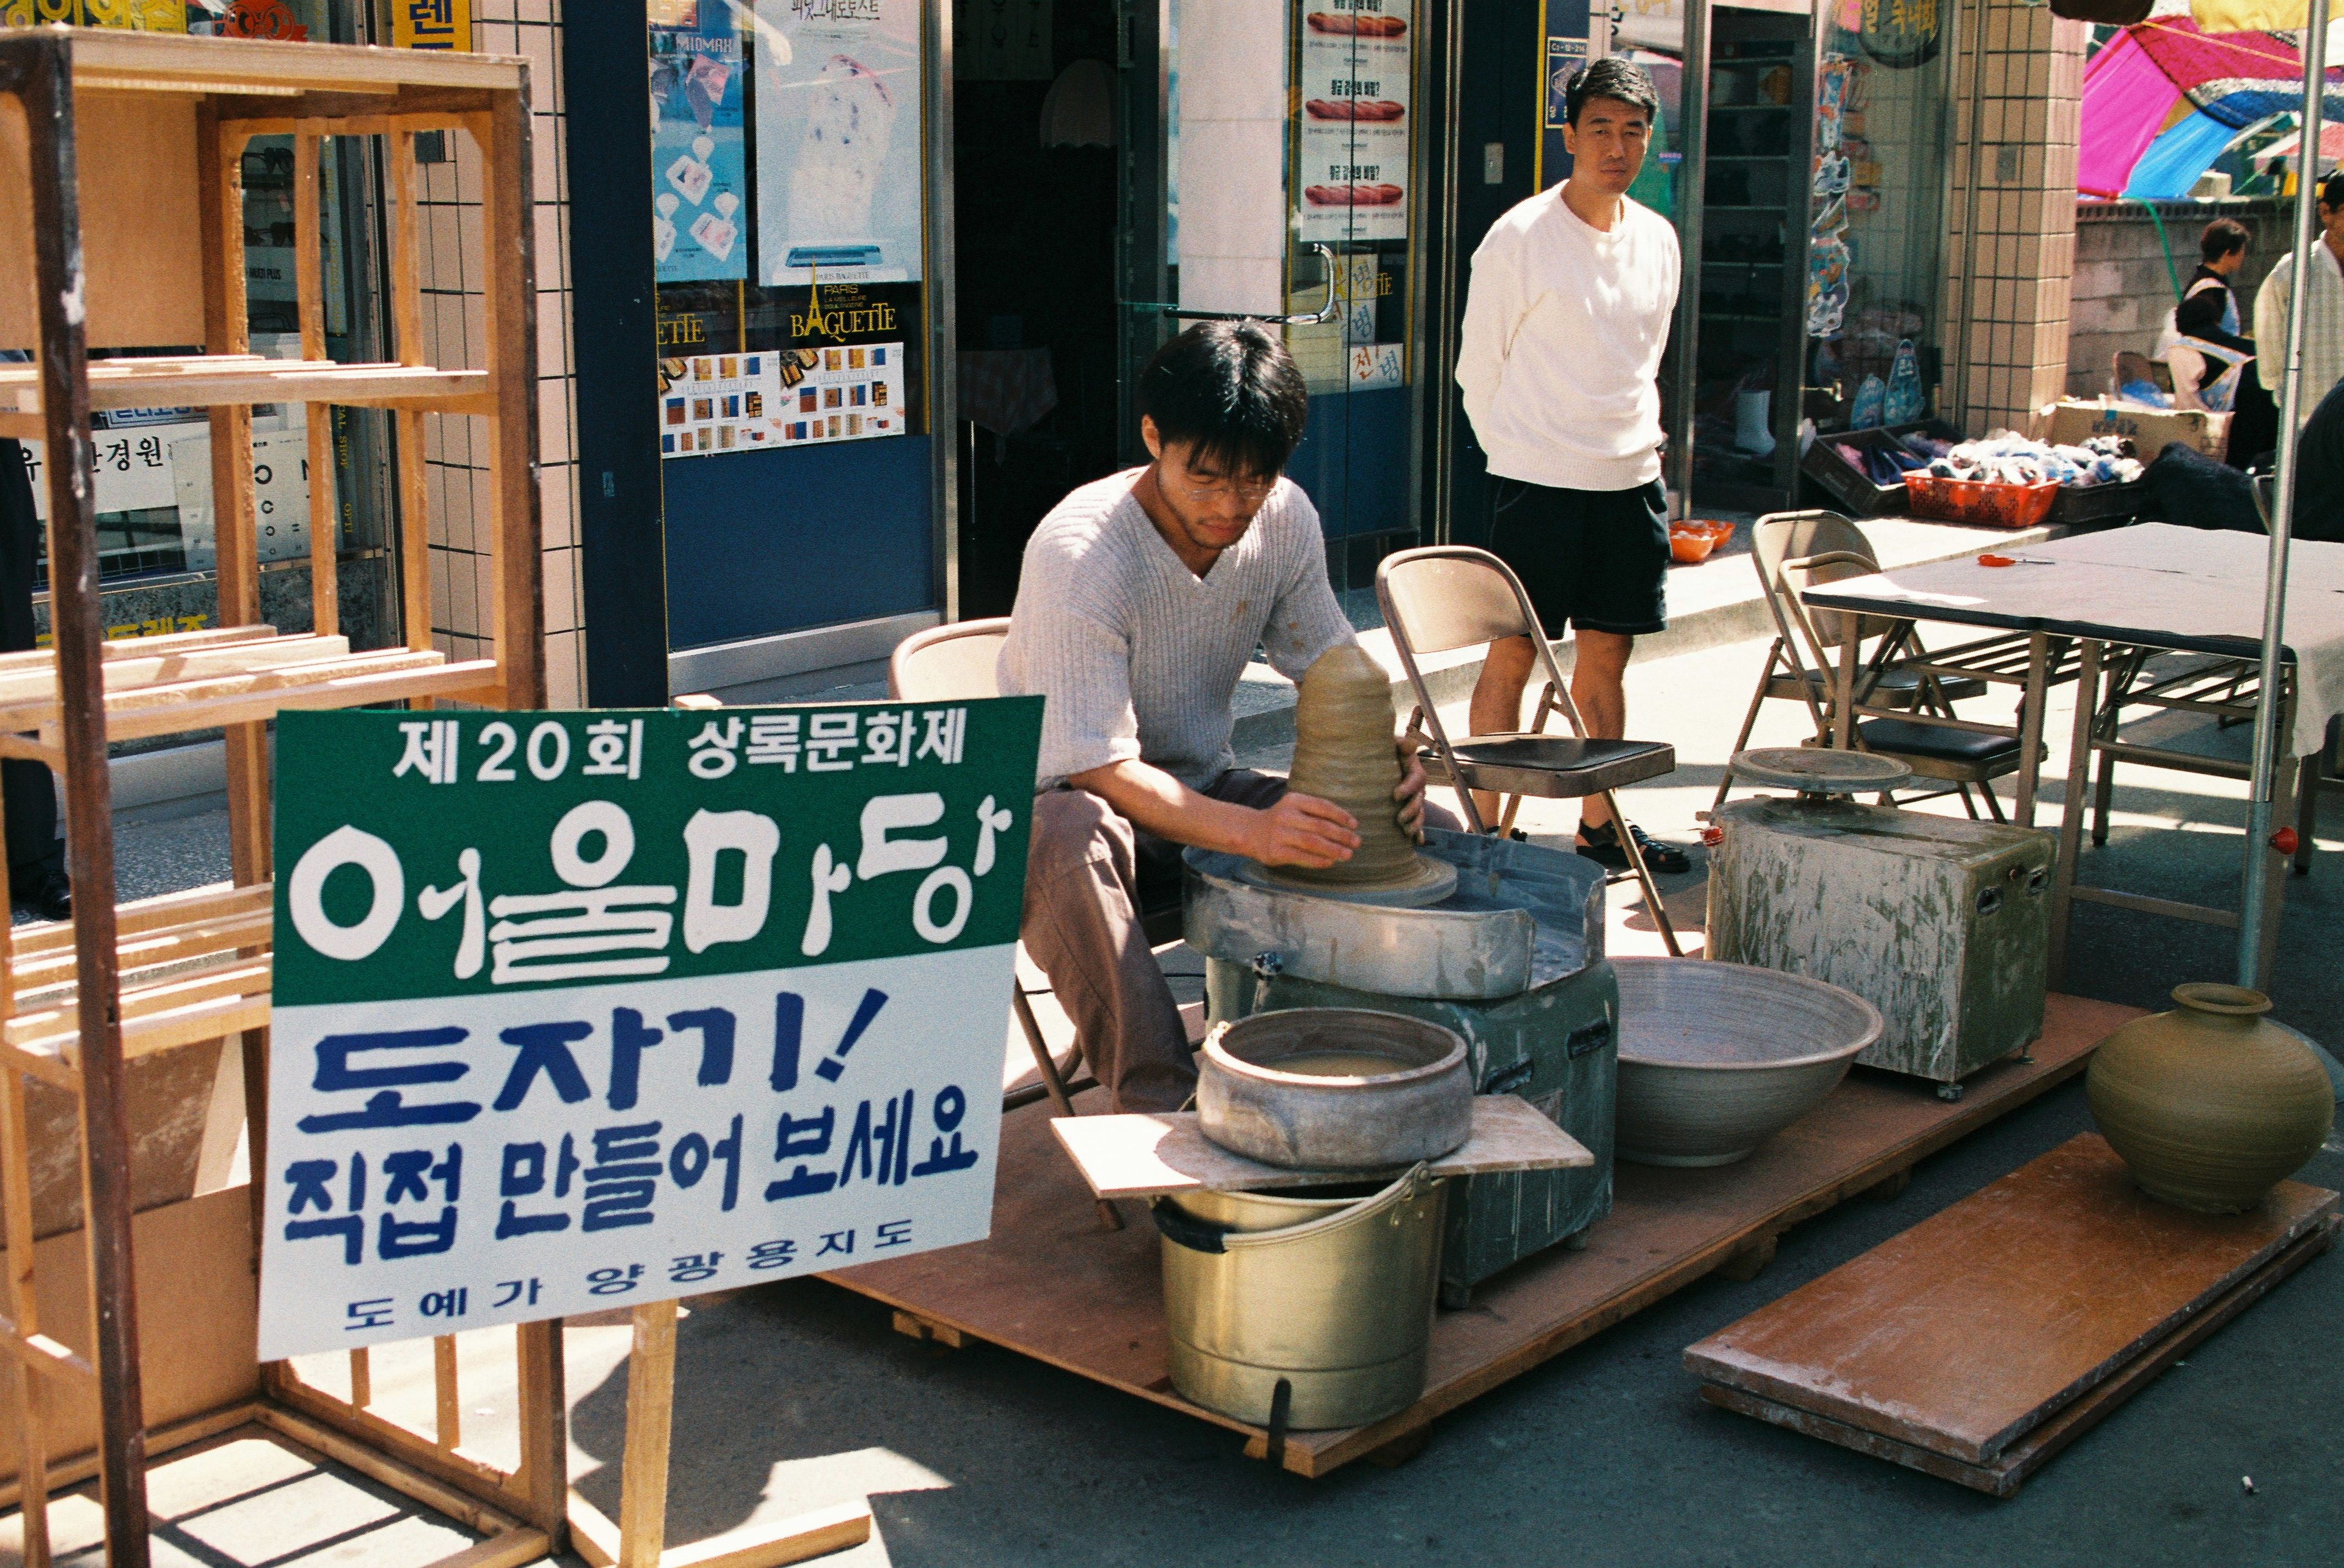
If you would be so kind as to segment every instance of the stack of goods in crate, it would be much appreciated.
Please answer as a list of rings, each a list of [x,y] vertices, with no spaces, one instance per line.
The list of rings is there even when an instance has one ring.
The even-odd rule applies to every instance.
[[[2078,487],[2137,481],[2145,470],[2129,439],[2118,436],[2093,437],[2077,445],[2056,445],[1997,430],[1983,440],[1950,445],[1924,437],[1914,440],[1933,450],[1925,470],[1935,477],[1987,482],[2030,485],[2046,483]]]
[[[1894,442],[1863,447],[1842,440],[1834,448],[1850,465],[1881,485],[1894,485],[1908,472],[1969,481],[2026,485],[2051,484],[2076,487],[2133,482],[2145,471],[2130,440],[2115,436],[2093,437],[2077,445],[2055,445],[1997,429],[1983,440],[1955,443],[1918,431],[1904,434]]]

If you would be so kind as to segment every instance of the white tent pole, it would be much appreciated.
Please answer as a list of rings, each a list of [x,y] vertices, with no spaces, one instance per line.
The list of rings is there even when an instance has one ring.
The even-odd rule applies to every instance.
[[[2267,571],[2265,613],[2260,655],[2260,693],[2254,725],[2246,872],[2239,928],[2238,984],[2251,987],[2269,982],[2260,972],[2267,887],[2280,857],[2270,845],[2282,703],[2284,619],[2299,427],[2303,412],[2302,351],[2315,246],[2324,243],[2316,217],[2319,147],[2324,131],[2325,50],[2329,0],[2309,0],[2303,46],[2304,92],[2292,284],[2290,291]]]

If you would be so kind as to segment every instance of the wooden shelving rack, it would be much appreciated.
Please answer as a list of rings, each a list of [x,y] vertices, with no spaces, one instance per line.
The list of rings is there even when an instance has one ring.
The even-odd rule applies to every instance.
[[[459,1519],[490,1539],[449,1563],[492,1568],[545,1556],[563,1537],[566,1437],[558,1324],[516,1330],[520,1462],[504,1471],[460,1449],[454,1339],[436,1343],[437,1427],[427,1435],[372,1411],[366,1352],[352,1352],[349,1399],[304,1382],[288,1362],[254,1370],[248,1398],[148,1433],[142,1394],[124,1080],[130,1058],[222,1039],[241,1040],[252,1162],[253,1246],[263,1213],[271,905],[268,723],[279,711],[444,699],[525,710],[544,705],[529,88],[521,59],[45,27],[0,33],[0,345],[35,345],[35,363],[0,366],[0,433],[46,442],[54,650],[0,656],[0,755],[37,759],[64,774],[76,919],[0,933],[0,1210],[8,1232],[0,1376],[21,1462],[16,1484],[27,1568],[46,1568],[49,1489],[98,1474],[114,1568],[147,1563],[146,1456],[252,1421]],[[181,406],[209,411],[220,625],[202,632],[105,642],[98,597],[90,421],[92,409]],[[107,741],[217,728],[227,733],[233,883],[116,906]],[[338,631],[331,408],[389,409],[396,435],[403,646],[356,651]],[[349,136],[379,138],[394,238],[385,274],[397,362],[346,365],[327,358],[319,222],[321,142]],[[488,430],[487,536],[493,541],[492,658],[452,661],[433,647],[424,442],[427,414],[481,416]],[[466,134],[480,151],[486,364],[434,365],[422,326],[416,135]],[[33,1079],[78,1095],[84,1158],[81,1174],[92,1324],[44,1324],[35,1303],[26,1097]],[[257,403],[308,405],[314,631],[292,636],[261,623],[250,410]],[[267,359],[248,351],[241,175],[245,143],[258,136],[291,136],[301,359]],[[61,1401],[96,1400],[99,1440],[94,1453],[49,1452]],[[177,353],[89,360],[90,347]],[[200,258],[201,296],[186,288],[187,258]]]

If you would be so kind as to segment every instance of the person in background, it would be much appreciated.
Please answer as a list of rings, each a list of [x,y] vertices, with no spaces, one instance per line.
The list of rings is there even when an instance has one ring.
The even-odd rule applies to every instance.
[[[1323,652],[1358,640],[1331,591],[1318,512],[1282,469],[1303,433],[1308,394],[1287,347],[1258,323],[1214,322],[1190,328],[1160,349],[1141,373],[1136,399],[1151,464],[1078,487],[1044,519],[1029,541],[997,674],[1003,694],[1046,697],[1021,937],[1076,1027],[1077,1045],[1116,1113],[1179,1109],[1197,1080],[1182,1020],[1143,929],[1143,913],[1178,890],[1182,845],[1222,850],[1269,865],[1323,867],[1349,859],[1360,842],[1356,818],[1332,802],[1288,790],[1285,779],[1234,765],[1232,695],[1257,647],[1277,671],[1297,681]],[[1421,764],[1405,752],[1393,810],[1412,835],[1426,816]]]
[[[2294,538],[2320,541],[2344,542],[2344,381],[2321,399],[2300,431],[2296,450],[2296,473],[2292,511]]]
[[[1571,695],[1592,736],[1615,740],[1625,733],[1624,673],[1636,635],[1663,630],[1669,550],[1659,450],[1662,438],[1657,376],[1680,287],[1681,256],[1672,223],[1625,195],[1642,167],[1659,103],[1652,79],[1640,66],[1611,56],[1577,70],[1565,89],[1570,177],[1511,208],[1476,249],[1455,377],[1475,434],[1488,458],[1493,510],[1489,545],[1521,578],[1550,640],[1575,630]],[[1535,651],[1527,636],[1493,642],[1470,702],[1473,733],[1517,733]],[[1691,868],[1684,850],[1652,841],[1635,824],[1613,821],[1601,796],[1582,800],[1578,853],[1616,870],[1629,866],[1622,834],[1632,835],[1650,870],[1672,873]],[[1484,798],[1480,808],[1490,821],[1495,800]]]
[[[5,814],[5,838],[12,905],[46,921],[71,918],[70,883],[57,828],[58,820],[53,776],[45,764],[27,759],[0,760],[0,814]],[[33,603],[34,582],[43,527],[37,513],[23,447],[14,439],[0,440],[0,652],[29,651],[37,645]]]
[[[2282,398],[2288,326],[2298,271],[2309,272],[2307,311],[2301,347],[2301,384],[2298,417],[2304,420],[2344,375],[2344,170],[2329,172],[2319,187],[2315,207],[2321,233],[2308,266],[2299,268],[2293,251],[2278,260],[2258,292],[2254,310],[2255,339],[2268,349],[2257,359],[2258,379],[2276,404]]]
[[[2244,363],[2233,392],[2228,448],[2230,465],[2242,470],[2275,444],[2277,410],[2253,364],[2257,350],[2256,340],[2240,333],[2244,319],[2231,281],[2247,261],[2250,237],[2244,226],[2232,218],[2217,218],[2201,234],[2201,259],[2173,314],[2174,333],[2228,350]],[[2219,363],[2208,361],[2195,389],[2201,392],[2220,372]]]

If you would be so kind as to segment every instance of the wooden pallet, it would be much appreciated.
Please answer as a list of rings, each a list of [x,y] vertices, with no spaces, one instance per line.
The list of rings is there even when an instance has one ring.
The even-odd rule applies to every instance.
[[[1770,1259],[1781,1231],[1861,1192],[1899,1189],[1915,1163],[2082,1071],[2094,1046],[2138,1010],[2055,996],[2031,1060],[2000,1062],[1969,1079],[1964,1098],[1947,1104],[1922,1081],[1858,1069],[1823,1106],[1736,1165],[1702,1170],[1619,1165],[1612,1214],[1593,1227],[1584,1251],[1550,1250],[1483,1284],[1470,1309],[1437,1317],[1427,1392],[1409,1409],[1366,1428],[1279,1434],[1193,1406],[1170,1387],[1157,1239],[1152,1227],[1098,1229],[1089,1193],[1049,1132],[1047,1106],[1026,1107],[1005,1118],[992,1238],[983,1242],[823,1276],[894,1309],[899,1330],[944,1344],[981,1339],[1245,1435],[1248,1452],[1305,1476],[1321,1476],[1355,1460],[1390,1461],[1414,1452],[1430,1422],[1716,1270],[1748,1276]]]
[[[1687,1350],[1684,1361],[1712,1403],[2005,1498],[2043,1464],[2206,1338],[2331,1244],[2339,1223],[2337,1192],[2285,1181],[2253,1212],[2233,1216],[2192,1215],[2145,1197],[2102,1138],[2087,1133]]]

